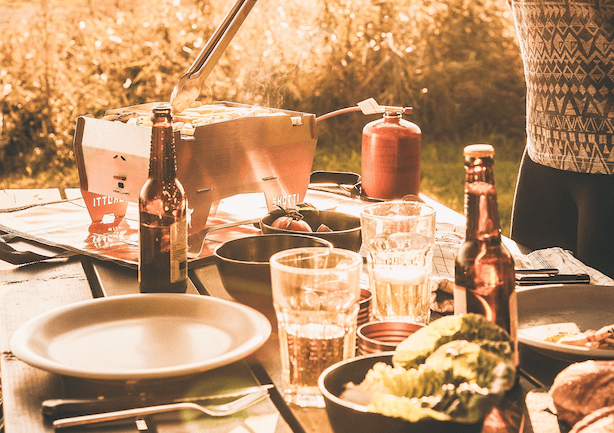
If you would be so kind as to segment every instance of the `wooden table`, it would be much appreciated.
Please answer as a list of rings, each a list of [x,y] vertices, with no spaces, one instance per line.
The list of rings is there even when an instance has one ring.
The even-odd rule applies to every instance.
[[[41,415],[41,404],[44,399],[87,396],[132,394],[136,391],[125,385],[98,383],[66,377],[35,368],[15,358],[10,351],[9,340],[16,329],[27,320],[43,312],[76,302],[104,296],[113,296],[138,293],[137,270],[78,254],[67,259],[21,266],[0,262],[0,290],[2,305],[0,309],[0,330],[2,390],[4,399],[5,431],[9,433],[32,433],[53,431],[52,423]],[[332,431],[325,411],[321,409],[302,409],[286,405],[275,387],[270,400],[260,403],[241,417],[213,423],[204,416],[188,422],[177,416],[162,416],[145,419],[147,426],[139,430],[134,422],[90,427],[86,431],[132,432],[136,431],[175,432],[187,432],[207,430],[236,433],[309,432],[327,433]],[[281,369],[277,334],[275,329],[270,339],[253,355],[230,366],[246,384],[265,383],[280,384]],[[188,293],[215,296],[224,299],[231,299],[222,284],[215,264],[207,264],[189,271],[190,282]],[[557,372],[564,367],[525,348],[521,353],[522,367],[547,386]],[[38,200],[52,200],[59,192],[54,190],[11,192],[27,203]],[[464,225],[464,217],[428,199],[437,209],[437,219]],[[209,380],[212,375],[226,374],[224,369],[189,379],[193,382]],[[520,383],[525,391],[538,385],[523,378]],[[530,432],[532,427],[526,422],[523,430]],[[151,385],[158,393],[160,385]],[[0,207],[4,197],[0,193]]]

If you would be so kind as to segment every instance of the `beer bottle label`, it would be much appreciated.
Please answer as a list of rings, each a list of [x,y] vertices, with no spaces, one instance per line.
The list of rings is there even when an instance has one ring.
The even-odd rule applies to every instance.
[[[510,296],[509,303],[510,325],[510,337],[512,338],[513,350],[514,356],[513,354],[514,365],[517,366],[519,365],[518,338],[518,318],[517,299],[517,295],[514,290]]]
[[[453,284],[453,290],[454,310],[454,314],[467,314],[467,297],[466,288],[457,284]]]
[[[172,224],[170,228],[171,247],[170,262],[170,282],[173,283],[187,279],[187,222],[186,218],[183,218]]]

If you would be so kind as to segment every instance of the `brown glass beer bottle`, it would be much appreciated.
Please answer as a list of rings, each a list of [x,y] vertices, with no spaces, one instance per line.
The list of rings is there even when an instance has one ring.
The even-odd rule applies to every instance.
[[[138,273],[140,293],[156,293],[165,292],[182,293],[187,291],[187,201],[184,189],[176,176],[176,160],[174,139],[172,126],[171,107],[166,105],[153,108],[153,121],[148,178],[140,191],[139,202],[139,264]]]
[[[517,363],[517,328],[518,324],[515,285],[514,261],[509,251],[502,242],[493,169],[494,161],[494,148],[486,143],[467,146],[464,151],[466,179],[465,186],[465,195],[466,237],[457,254],[455,265],[455,278],[454,301],[455,314],[472,313],[481,314],[507,331],[512,339]]]

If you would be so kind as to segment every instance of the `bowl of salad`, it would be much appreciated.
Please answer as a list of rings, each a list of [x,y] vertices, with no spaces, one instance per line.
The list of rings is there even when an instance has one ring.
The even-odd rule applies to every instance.
[[[385,352],[360,356],[334,364],[323,372],[319,378],[318,386],[324,397],[329,420],[335,433],[348,433],[359,431],[363,433],[388,432],[434,433],[439,432],[451,433],[481,432],[486,417],[501,403],[506,393],[514,387],[516,375],[510,340],[506,332],[481,316],[469,315],[445,316],[418,330],[397,346],[394,352]]]

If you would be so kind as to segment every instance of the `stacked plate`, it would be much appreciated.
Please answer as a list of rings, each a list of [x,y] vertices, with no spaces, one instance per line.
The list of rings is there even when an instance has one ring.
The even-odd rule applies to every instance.
[[[359,326],[357,332],[357,349],[358,355],[364,355],[390,351],[394,351],[399,343],[424,326],[422,325],[404,322],[371,322]]]

